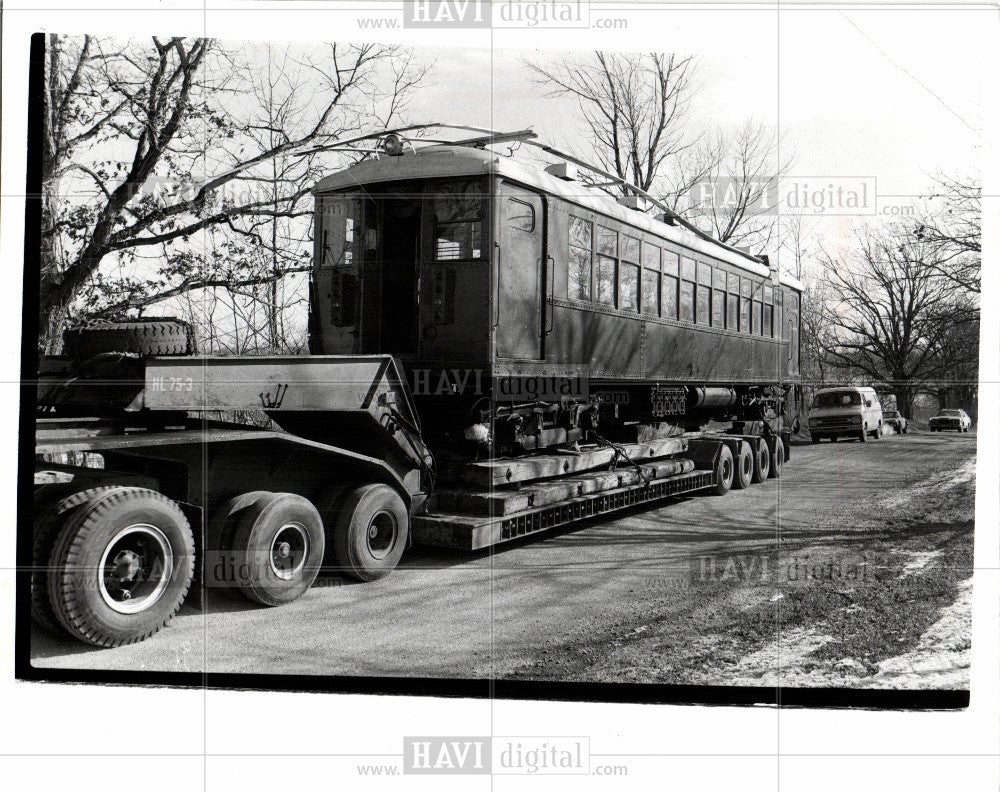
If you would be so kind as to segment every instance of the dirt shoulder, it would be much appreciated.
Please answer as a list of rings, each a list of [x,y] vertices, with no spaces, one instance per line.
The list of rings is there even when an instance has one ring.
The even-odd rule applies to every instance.
[[[664,582],[662,597],[644,599],[643,611],[612,626],[610,631],[558,647],[547,647],[503,674],[515,678],[802,687],[823,686],[967,689],[968,674],[974,503],[974,468],[968,464],[956,473],[914,486],[865,509],[836,536],[821,543],[781,541],[754,553],[703,555],[693,560],[686,574]]]

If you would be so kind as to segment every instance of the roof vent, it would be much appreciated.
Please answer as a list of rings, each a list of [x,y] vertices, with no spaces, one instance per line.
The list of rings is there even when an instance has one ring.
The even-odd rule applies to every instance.
[[[663,223],[671,226],[676,225],[676,219],[672,214],[664,212],[659,214],[655,215],[655,219]]]
[[[568,181],[573,181],[577,179],[577,168],[575,164],[564,162],[548,165],[543,171],[558,178]]]
[[[647,211],[650,207],[650,203],[645,197],[636,195],[626,195],[618,198],[618,203],[631,209],[643,212]]]

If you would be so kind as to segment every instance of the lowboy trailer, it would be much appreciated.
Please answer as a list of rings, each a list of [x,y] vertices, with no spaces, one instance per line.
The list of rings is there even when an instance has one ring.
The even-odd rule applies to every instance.
[[[635,506],[700,492],[720,494],[778,477],[789,456],[789,416],[797,401],[799,283],[779,275],[765,260],[710,241],[669,216],[659,221],[610,199],[581,198],[582,181],[568,188],[566,168],[539,175],[496,159],[487,137],[405,153],[398,137],[382,138],[379,156],[317,186],[316,255],[310,285],[310,355],[243,358],[196,355],[186,323],[165,319],[91,323],[64,335],[64,354],[39,361],[31,596],[34,621],[95,645],[115,646],[145,639],[167,624],[193,587],[236,589],[258,604],[278,606],[304,595],[323,569],[371,582],[391,572],[411,543],[473,551]],[[538,396],[536,381],[568,380],[589,387]]]

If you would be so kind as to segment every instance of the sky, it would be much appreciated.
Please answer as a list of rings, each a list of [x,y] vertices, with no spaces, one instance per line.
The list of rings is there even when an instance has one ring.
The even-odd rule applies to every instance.
[[[779,27],[754,15],[742,36],[733,20],[720,28],[715,41],[704,25],[677,23],[678,36],[666,35],[657,42],[636,41],[636,49],[646,43],[677,44],[667,50],[695,56],[697,62],[689,121],[694,129],[735,129],[750,119],[767,124],[781,135],[781,160],[789,165],[789,174],[816,183],[841,176],[875,179],[879,211],[899,213],[920,202],[930,189],[933,174],[979,174],[982,149],[980,106],[981,52],[992,44],[990,31],[970,25],[971,17],[958,13],[911,12],[783,10]],[[529,127],[555,146],[577,150],[583,133],[574,99],[550,96],[536,81],[529,65],[554,63],[574,53],[552,49],[496,49],[421,49],[422,57],[434,62],[430,82],[411,103],[408,114],[416,121],[436,120],[510,130]],[[833,250],[848,250],[858,227],[893,216],[874,217],[810,217],[806,225],[814,240]]]
[[[848,14],[783,11],[780,46],[759,42],[751,48],[683,49],[664,50],[695,55],[697,95],[692,98],[692,124],[736,127],[751,117],[778,128],[796,172],[813,175],[864,175],[879,178],[879,188],[896,195],[924,191],[928,171],[976,169],[978,161],[981,48],[960,14],[947,16],[915,12],[912,17],[853,11]],[[530,126],[547,139],[565,138],[566,116],[573,111],[570,100],[554,99],[534,82],[528,63],[554,62],[565,54],[555,50],[424,49],[424,56],[433,60],[432,84],[410,105],[410,115],[419,120],[435,119],[512,129]],[[487,86],[483,76],[493,74],[492,86]]]

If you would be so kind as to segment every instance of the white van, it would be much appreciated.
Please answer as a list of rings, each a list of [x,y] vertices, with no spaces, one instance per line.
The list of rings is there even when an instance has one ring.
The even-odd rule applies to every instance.
[[[883,432],[883,418],[881,405],[873,388],[849,386],[819,390],[815,395],[808,422],[813,444],[825,437],[833,441],[842,436],[855,437],[864,442],[871,436],[881,439]]]

